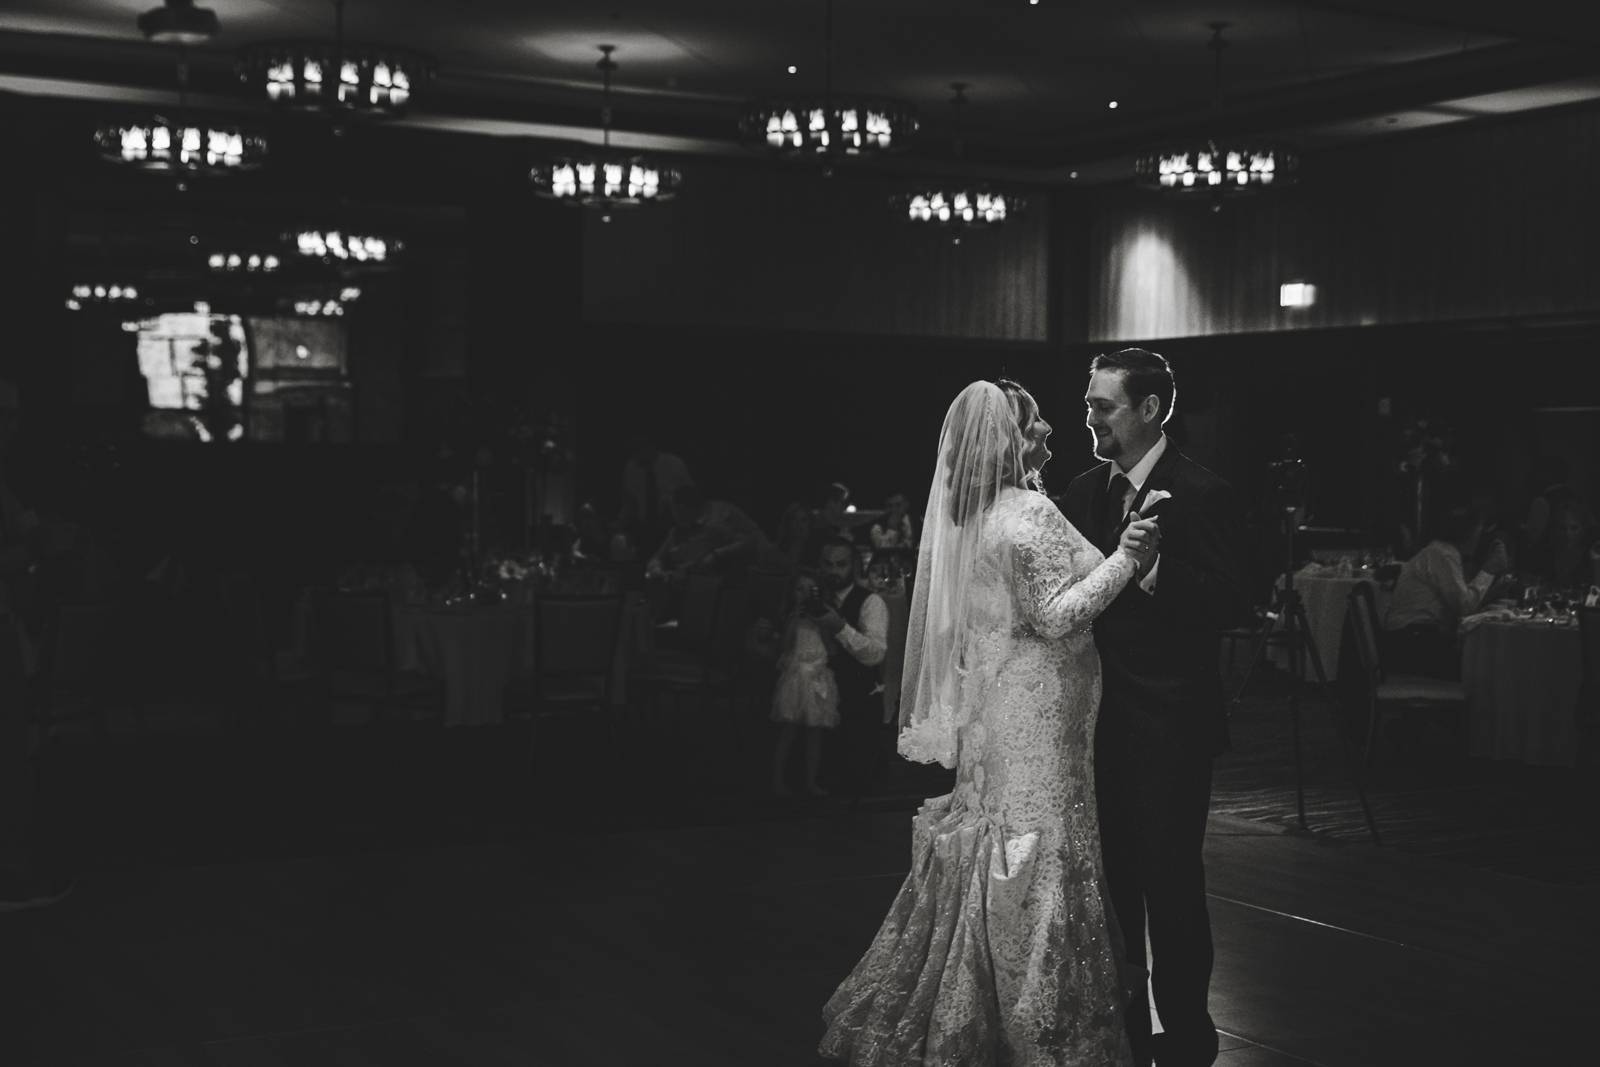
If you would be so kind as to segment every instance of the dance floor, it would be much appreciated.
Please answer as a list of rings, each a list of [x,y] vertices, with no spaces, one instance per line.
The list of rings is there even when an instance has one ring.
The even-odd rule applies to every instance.
[[[49,910],[0,916],[0,964],[5,1000],[0,1062],[9,1065],[391,1067],[440,1064],[581,1067],[684,1064],[771,1067],[814,1064],[820,1005],[865,946],[905,871],[909,814],[900,808],[701,827],[595,830],[573,809],[517,842],[503,840],[87,873],[69,899]],[[1356,843],[1330,845],[1262,823],[1215,816],[1206,847],[1218,954],[1212,996],[1226,1067],[1306,1063],[1338,1067],[1435,1064],[1523,1064],[1555,1059],[1592,1009],[1584,975],[1600,942],[1600,888],[1542,883]]]

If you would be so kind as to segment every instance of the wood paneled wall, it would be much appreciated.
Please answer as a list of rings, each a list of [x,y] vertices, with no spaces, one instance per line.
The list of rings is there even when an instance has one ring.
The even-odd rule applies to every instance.
[[[1087,215],[1090,298],[1083,335],[1090,341],[1148,339],[1366,325],[1388,325],[1600,312],[1600,204],[1594,177],[1600,165],[1600,111],[1591,108],[1457,127],[1360,144],[1307,158],[1301,185],[1210,212],[1205,202],[1174,202],[1127,188],[1097,190],[1074,204]],[[1278,285],[1299,278],[1317,285],[1317,304],[1306,310],[1279,309]]]
[[[714,161],[688,160],[683,190],[671,205],[617,214],[609,225],[588,212],[584,222],[584,318],[593,322],[1031,341],[1046,339],[1049,205],[1043,196],[998,232],[969,234],[956,246],[947,235],[916,230],[891,211],[887,200],[905,184],[843,172],[826,179],[813,169],[782,170]]]

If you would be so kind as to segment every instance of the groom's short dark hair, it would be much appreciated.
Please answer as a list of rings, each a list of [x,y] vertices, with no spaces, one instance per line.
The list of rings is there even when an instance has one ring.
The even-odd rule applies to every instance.
[[[1090,371],[1114,370],[1123,372],[1123,385],[1131,400],[1137,405],[1146,396],[1156,396],[1160,404],[1161,423],[1165,424],[1174,409],[1176,391],[1171,367],[1161,355],[1142,348],[1130,347],[1113,352],[1098,354],[1091,363]]]

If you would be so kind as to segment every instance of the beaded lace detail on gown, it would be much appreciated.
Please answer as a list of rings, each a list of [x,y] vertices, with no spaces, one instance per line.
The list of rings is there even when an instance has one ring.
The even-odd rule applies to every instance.
[[[1106,559],[1042,494],[1020,490],[1004,494],[985,517],[983,567],[976,579],[984,598],[1011,598],[993,617],[1016,619],[1005,631],[983,635],[987,695],[959,733],[954,792],[927,800],[913,819],[911,868],[868,951],[825,1005],[821,1054],[860,1067],[919,1064],[959,1067],[1060,1065],[1115,1067],[1132,1063],[1124,1027],[1123,954],[1104,893],[1092,764],[1094,726],[1101,690],[1101,667],[1089,626],[1119,593],[1138,565],[1120,549]]]

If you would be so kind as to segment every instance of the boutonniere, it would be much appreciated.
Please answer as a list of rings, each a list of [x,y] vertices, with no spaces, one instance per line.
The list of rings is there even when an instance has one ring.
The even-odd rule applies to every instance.
[[[1152,490],[1147,494],[1140,509],[1130,513],[1130,518],[1149,518],[1154,508],[1163,501],[1171,498],[1172,494],[1166,490]]]

